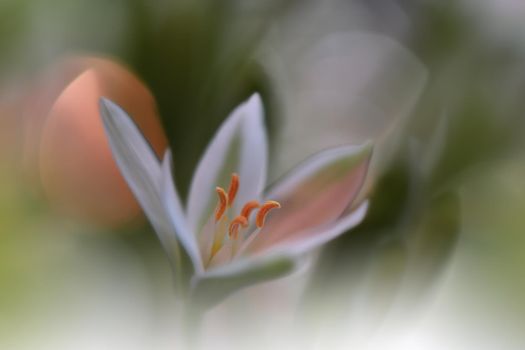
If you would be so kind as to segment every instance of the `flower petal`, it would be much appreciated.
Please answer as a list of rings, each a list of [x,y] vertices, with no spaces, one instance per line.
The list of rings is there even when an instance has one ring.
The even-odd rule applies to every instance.
[[[178,246],[176,239],[164,209],[160,194],[160,186],[162,178],[160,163],[151,147],[145,139],[136,125],[132,120],[119,106],[107,99],[100,98],[100,110],[103,122],[115,160],[123,176],[140,204],[168,254],[172,263],[177,260]]]
[[[257,198],[262,192],[266,181],[267,163],[267,143],[263,117],[263,108],[259,94],[254,94],[249,100],[236,108],[222,125],[207,148],[197,167],[190,189],[187,209],[188,221],[192,232],[199,232],[211,215],[216,203],[214,187],[219,186],[227,188],[232,173],[238,173],[240,177],[240,185],[237,193],[237,197],[233,211],[238,212],[246,201]]]
[[[296,261],[291,257],[283,255],[272,255],[254,259],[244,259],[236,260],[229,264],[214,268],[206,272],[202,275],[195,277],[193,281],[193,296],[196,304],[204,308],[209,308],[218,303],[230,294],[242,288],[258,283],[280,277],[292,271],[296,265]]]
[[[280,202],[281,208],[272,212],[270,217],[265,225],[250,244],[249,251],[263,250],[298,233],[322,227],[338,219],[353,202],[359,193],[364,182],[370,161],[372,148],[370,142],[362,146],[346,146],[330,149],[320,153],[296,169],[279,184],[269,191],[267,198]]]
[[[230,241],[225,242],[218,252],[213,256],[209,263],[207,267],[209,269],[223,265],[225,265],[231,261],[234,256],[233,247],[234,249],[234,241],[230,240]]]
[[[283,276],[297,267],[303,255],[343,233],[360,223],[364,218],[368,208],[368,202],[365,202],[352,212],[321,230],[308,230],[300,240],[292,240],[273,247],[272,251],[258,257],[240,257],[227,264],[212,268],[201,275],[194,278],[193,283],[195,299],[204,307],[210,307],[221,301],[230,294],[240,289],[251,285]]]
[[[199,273],[203,271],[202,259],[199,250],[196,237],[189,228],[186,221],[179,196],[174,185],[172,169],[173,166],[171,153],[168,149],[165,154],[162,164],[162,175],[163,175],[161,191],[162,195],[162,200],[170,222],[175,233],[179,241],[185,250],[192,262],[196,273]]]
[[[288,235],[286,238],[266,247],[273,252],[285,252],[292,255],[298,255],[306,253],[326,243],[361,223],[366,215],[368,208],[368,201],[366,201],[353,211],[344,215],[336,221],[320,229],[319,228],[307,229],[301,232],[297,232],[293,235]]]

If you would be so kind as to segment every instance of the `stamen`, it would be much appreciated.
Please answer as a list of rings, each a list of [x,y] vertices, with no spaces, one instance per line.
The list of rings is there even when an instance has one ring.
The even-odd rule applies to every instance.
[[[258,202],[259,201],[253,200],[248,202],[247,202],[242,209],[240,215],[248,219],[252,211],[260,206]]]
[[[237,239],[238,237],[239,226],[246,227],[248,226],[248,220],[243,216],[238,216],[234,218],[230,224],[229,229],[229,237],[233,239]]]
[[[228,197],[224,189],[220,187],[216,187],[216,191],[219,197],[219,201],[215,214],[215,220],[216,222],[220,220],[224,213],[228,204]]]
[[[228,228],[228,219],[227,217],[223,217],[217,224],[216,222],[216,227],[211,250],[210,259],[211,260],[214,256],[220,249],[222,246],[223,240],[225,236],[226,232]]]
[[[258,228],[262,228],[264,226],[265,220],[270,210],[274,209],[279,208],[281,207],[280,203],[279,203],[275,201],[266,201],[261,207],[256,217],[256,224]]]
[[[229,186],[228,195],[228,204],[230,207],[233,206],[234,201],[239,187],[239,178],[238,174],[234,173],[233,173],[231,177],[231,181]]]

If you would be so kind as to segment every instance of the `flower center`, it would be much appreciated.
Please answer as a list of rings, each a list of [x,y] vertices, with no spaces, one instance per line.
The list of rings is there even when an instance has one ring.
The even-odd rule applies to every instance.
[[[227,193],[222,187],[216,187],[216,192],[218,196],[218,203],[215,212],[215,231],[213,237],[213,242],[211,250],[210,260],[220,249],[224,243],[227,229],[229,239],[234,241],[234,244],[243,239],[245,236],[238,233],[243,229],[248,228],[250,220],[250,214],[254,211],[258,209],[255,219],[255,224],[256,228],[252,234],[256,234],[264,226],[266,218],[271,210],[282,207],[277,201],[269,200],[262,204],[255,200],[248,201],[242,208],[239,214],[230,221],[226,212],[231,211],[239,188],[240,181],[238,173],[232,173],[231,180]]]

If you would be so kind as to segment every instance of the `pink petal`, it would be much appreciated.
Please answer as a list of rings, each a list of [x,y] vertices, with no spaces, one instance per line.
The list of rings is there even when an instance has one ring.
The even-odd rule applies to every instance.
[[[301,235],[331,223],[338,219],[352,203],[359,193],[367,173],[372,149],[369,143],[359,147],[351,146],[339,147],[322,152],[300,166],[288,176],[268,194],[267,198],[280,202],[282,207],[271,212],[266,224],[251,243],[247,251],[252,252],[264,250],[282,241],[287,241],[293,237],[300,237]]]
[[[364,202],[356,209],[343,215],[342,217],[335,221],[317,228],[309,228],[302,231],[298,231],[291,235],[287,235],[282,239],[271,244],[257,246],[259,247],[251,253],[258,254],[265,253],[263,254],[283,252],[292,255],[300,255],[316,248],[326,243],[351,229],[361,223],[367,213],[368,207],[368,202]]]

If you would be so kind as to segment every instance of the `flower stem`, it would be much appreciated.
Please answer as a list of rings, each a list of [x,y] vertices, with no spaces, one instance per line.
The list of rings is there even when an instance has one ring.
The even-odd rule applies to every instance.
[[[181,306],[180,333],[182,349],[189,350],[198,350],[200,347],[201,334],[203,318],[205,311],[193,302],[190,296],[184,302]]]

